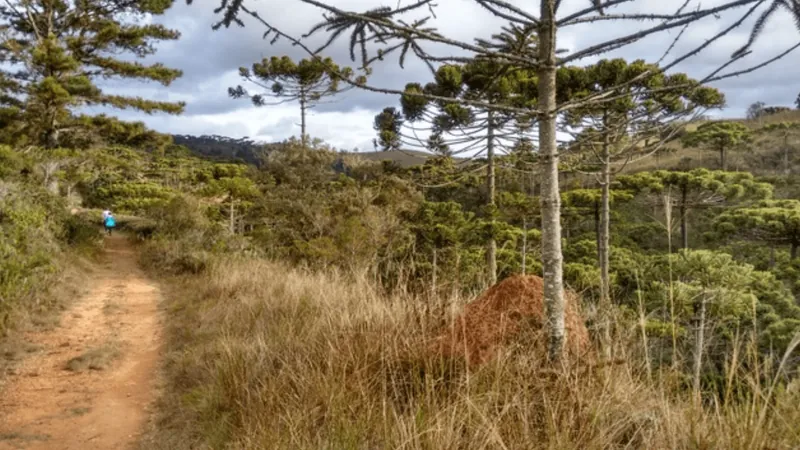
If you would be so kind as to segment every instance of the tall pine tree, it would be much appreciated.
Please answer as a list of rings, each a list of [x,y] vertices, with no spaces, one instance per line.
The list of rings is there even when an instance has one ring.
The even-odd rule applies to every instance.
[[[109,106],[122,109],[132,108],[149,113],[161,111],[174,114],[182,113],[184,104],[150,100],[106,93],[95,84],[96,79],[122,78],[155,81],[167,86],[182,74],[181,70],[170,69],[159,63],[148,65],[124,59],[121,55],[132,55],[140,59],[152,54],[158,41],[179,39],[180,33],[157,24],[142,24],[148,16],[163,14],[172,4],[173,0],[7,0],[0,8],[0,15],[5,31],[0,44],[0,60],[3,64],[0,74],[0,127],[6,131],[5,136],[18,144],[32,144],[53,148],[61,145],[64,135],[84,129],[92,121],[80,120],[74,114],[77,109],[86,106]]]

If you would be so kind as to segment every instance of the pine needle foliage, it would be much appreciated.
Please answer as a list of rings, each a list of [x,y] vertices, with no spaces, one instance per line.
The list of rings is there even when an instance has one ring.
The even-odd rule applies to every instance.
[[[129,54],[139,59],[155,54],[157,41],[178,40],[180,33],[159,24],[147,24],[145,18],[163,13],[173,4],[171,0],[10,0],[0,7],[0,18],[4,31],[0,46],[0,61],[3,65],[0,75],[0,127],[13,136],[16,144],[30,144],[54,148],[60,146],[64,135],[85,129],[86,121],[77,119],[72,113],[83,107],[98,106],[139,110],[149,114],[160,112],[176,114],[183,112],[184,104],[107,93],[95,83],[100,79],[137,79],[157,82],[166,86],[182,75],[181,71],[156,63],[148,65],[124,58]]]

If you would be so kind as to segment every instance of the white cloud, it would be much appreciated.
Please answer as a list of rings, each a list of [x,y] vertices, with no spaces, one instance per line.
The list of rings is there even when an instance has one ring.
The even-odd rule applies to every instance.
[[[175,134],[217,134],[236,138],[247,137],[258,141],[273,142],[300,135],[300,125],[299,108],[293,108],[290,104],[272,107],[248,108],[221,113],[186,116],[147,116],[141,117],[125,114],[126,119],[141,120],[157,131]],[[372,128],[373,112],[367,110],[359,109],[354,111],[318,113],[311,111],[307,118],[307,133],[314,138],[319,138],[337,148],[344,150],[352,150],[355,146],[361,151],[371,151],[374,132]]]
[[[180,1],[163,17],[156,18],[157,22],[178,28],[183,34],[181,40],[162,44],[160,52],[152,59],[184,70],[185,76],[168,88],[131,83],[110,85],[121,93],[168,100],[183,100],[189,103],[186,115],[179,117],[148,116],[123,113],[124,118],[143,120],[157,130],[183,134],[214,134],[270,140],[276,140],[299,134],[298,108],[292,105],[255,108],[244,101],[227,98],[227,87],[241,83],[237,74],[238,67],[248,65],[265,56],[288,54],[298,58],[306,56],[298,49],[285,42],[272,46],[260,38],[265,28],[246,17],[247,27],[212,32],[211,24],[220,18],[212,13],[220,0],[205,0],[188,7]],[[397,104],[396,97],[360,92],[348,92],[331,105],[322,105],[308,117],[309,135],[322,138],[339,148],[372,150],[372,119],[383,107]],[[796,80],[800,71],[794,55],[755,73],[714,83],[728,96],[729,108],[722,112],[722,116],[741,116],[749,104],[761,100],[770,105],[791,106],[800,88]],[[467,40],[496,33],[503,22],[469,0],[438,0],[439,18],[432,22],[447,36]],[[322,18],[319,11],[296,0],[277,0],[266,3],[248,0],[269,21],[298,36]],[[620,36],[655,24],[634,22],[603,22],[564,29],[558,36],[559,47],[577,51],[615,36]],[[754,53],[730,68],[742,68],[775,55],[800,38],[789,15],[784,13],[775,16],[754,49]],[[729,58],[730,54],[746,42],[752,18],[736,32],[714,44],[711,49],[682,63],[676,69],[696,78],[705,76]],[[405,71],[399,68],[395,59],[391,58],[376,67],[370,82],[380,86],[400,89],[408,81],[426,82],[431,78],[425,66],[418,61],[410,61]],[[746,11],[739,9],[721,19],[710,17],[688,28],[671,54],[673,58],[704,42]],[[641,58],[653,63],[661,57],[680,30],[675,30],[638,42],[603,57]],[[609,13],[638,12],[671,13],[682,3],[659,0],[637,0]],[[379,5],[375,0],[336,0],[335,5],[340,8],[362,11]],[[351,64],[344,37],[329,53],[341,64]],[[564,2],[561,16],[590,4],[588,0]],[[726,0],[703,0],[703,7],[721,3]],[[538,2],[527,2],[534,4],[529,9],[538,15]]]

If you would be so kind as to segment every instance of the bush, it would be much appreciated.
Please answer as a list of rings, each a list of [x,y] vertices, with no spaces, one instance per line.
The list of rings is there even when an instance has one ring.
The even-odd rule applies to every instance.
[[[216,253],[246,252],[253,253],[248,241],[245,237],[229,235],[221,224],[209,220],[204,207],[196,199],[181,196],[172,199],[167,205],[151,208],[148,232],[149,239],[143,247],[140,258],[143,265],[162,273],[175,274],[198,274],[206,269],[211,254]]]
[[[187,273],[196,274],[203,272],[206,268],[209,252],[203,249],[205,238],[199,233],[193,233],[180,239],[169,239],[162,236],[149,240],[144,246],[140,255],[140,262],[147,267],[162,273],[178,275]]]
[[[37,185],[3,182],[0,186],[0,335],[4,335],[17,324],[18,320],[27,313],[43,314],[56,308],[59,303],[44,295],[57,280],[64,267],[65,247],[71,245],[87,250],[98,249],[99,231],[83,218],[76,216],[70,216],[62,199],[49,193]]]
[[[93,224],[84,218],[76,215],[71,215],[65,220],[64,238],[69,245],[79,248],[93,250],[98,248],[98,244],[102,242],[103,236],[101,227]]]
[[[154,229],[163,236],[174,237],[180,237],[188,233],[198,230],[209,230],[213,228],[205,213],[203,208],[195,198],[186,196],[179,196],[172,199],[167,204],[153,206],[147,211],[147,215],[153,222]]]

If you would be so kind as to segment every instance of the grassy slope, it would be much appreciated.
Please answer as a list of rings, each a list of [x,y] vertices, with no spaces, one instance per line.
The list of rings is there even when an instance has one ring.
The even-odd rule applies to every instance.
[[[424,164],[426,160],[432,156],[432,154],[420,151],[412,150],[388,150],[390,151],[366,152],[353,153],[351,154],[367,160],[374,161],[393,161],[399,166],[405,168]],[[459,161],[463,159],[455,156],[454,160]]]
[[[390,151],[372,152],[361,152],[354,154],[364,159],[374,161],[392,161],[401,167],[409,167],[423,164],[430,155],[423,152],[411,150],[388,150]]]
[[[624,171],[628,173],[661,169],[692,169],[702,167],[714,169],[718,168],[718,154],[714,152],[683,147],[678,140],[666,144],[667,151],[657,157],[651,157],[629,164]],[[729,168],[733,170],[746,170],[758,175],[770,175],[780,171],[782,139],[773,133],[768,133],[763,136],[756,138],[750,152],[732,151],[729,155]],[[753,129],[775,123],[788,122],[800,122],[800,109],[768,116],[759,120],[734,119],[726,120],[740,122]],[[691,131],[697,128],[703,122],[698,122],[687,126],[687,131]],[[795,155],[793,168],[796,172],[800,163]],[[796,135],[790,144],[797,145],[800,141]]]
[[[349,280],[334,274],[310,274],[261,260],[230,258],[213,261],[206,273],[172,281],[173,290],[166,304],[169,312],[167,383],[156,430],[143,444],[143,448],[177,450],[195,448],[348,449],[375,448],[442,449],[467,448],[724,448],[728,449],[787,448],[800,445],[798,394],[783,394],[771,405],[759,399],[747,405],[701,410],[668,377],[648,383],[640,365],[626,363],[590,373],[570,370],[555,375],[534,355],[522,353],[503,355],[494,363],[470,374],[433,357],[408,357],[410,350],[430,336],[440,318],[422,315],[424,300],[406,297],[381,298],[366,280]],[[636,334],[617,338],[621,356],[635,347]]]

